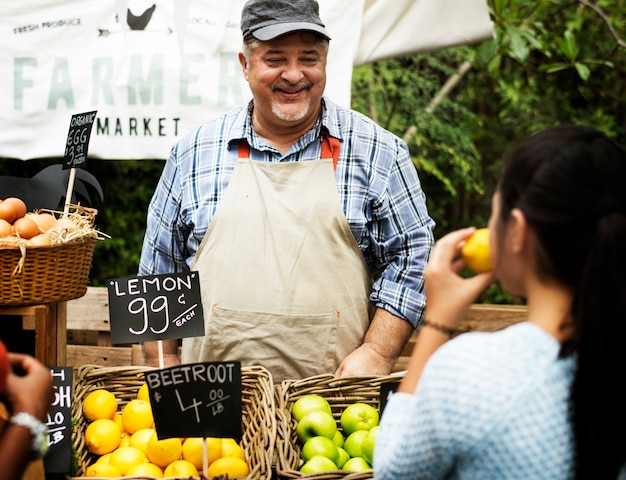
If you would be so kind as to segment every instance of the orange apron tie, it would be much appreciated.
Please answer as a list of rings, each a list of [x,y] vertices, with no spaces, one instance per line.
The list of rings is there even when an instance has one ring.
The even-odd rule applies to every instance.
[[[335,171],[336,168],[340,151],[340,143],[339,139],[324,135],[322,138],[322,147],[321,158],[333,158],[333,167]],[[250,154],[250,148],[248,142],[243,138],[238,145],[238,158],[249,158]]]

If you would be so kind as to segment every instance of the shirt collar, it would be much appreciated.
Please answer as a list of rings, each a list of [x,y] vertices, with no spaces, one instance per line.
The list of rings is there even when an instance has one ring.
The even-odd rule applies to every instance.
[[[322,103],[322,109],[320,117],[312,129],[303,135],[302,140],[311,134],[315,138],[319,137],[320,130],[330,135],[330,136],[341,140],[342,136],[339,126],[339,117],[337,109],[337,105],[324,96],[321,101]],[[246,107],[241,107],[232,125],[228,139],[228,144],[236,143],[245,138],[252,145],[252,131],[253,133],[252,120],[253,100],[251,100]]]

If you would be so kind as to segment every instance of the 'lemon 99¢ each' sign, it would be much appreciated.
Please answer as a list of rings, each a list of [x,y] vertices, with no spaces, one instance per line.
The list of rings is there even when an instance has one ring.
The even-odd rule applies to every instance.
[[[155,340],[177,339],[204,335],[204,323],[198,272],[182,272],[182,273],[112,279],[108,281],[109,312],[111,328],[111,342],[115,345]]]
[[[148,388],[158,439],[178,437],[216,437],[233,438],[240,442],[242,434],[242,405],[241,364],[237,361],[231,362],[210,362],[181,365],[165,369],[146,372],[145,377]]]

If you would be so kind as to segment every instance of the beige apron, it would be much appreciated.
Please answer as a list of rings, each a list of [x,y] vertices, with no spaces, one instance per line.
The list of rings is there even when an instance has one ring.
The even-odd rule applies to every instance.
[[[182,363],[240,360],[242,366],[261,365],[269,369],[276,383],[286,379],[299,379],[323,373],[333,373],[346,355],[361,345],[373,311],[368,298],[371,286],[371,277],[341,207],[333,168],[338,156],[338,140],[322,141],[322,160],[283,163],[269,163],[249,160],[249,145],[244,141],[240,142],[239,158],[226,191],[216,211],[191,267],[199,272],[205,323],[205,336],[183,339]]]

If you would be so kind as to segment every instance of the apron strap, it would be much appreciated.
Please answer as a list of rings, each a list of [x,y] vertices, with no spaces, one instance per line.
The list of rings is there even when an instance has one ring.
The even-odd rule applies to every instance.
[[[321,158],[333,158],[333,167],[336,171],[336,168],[340,151],[340,141],[336,138],[325,135],[322,138],[322,147]],[[241,139],[238,144],[238,158],[249,158],[250,154],[250,148],[246,139]]]

